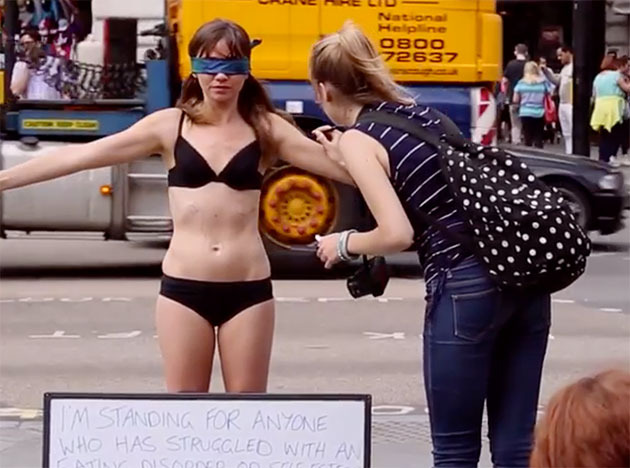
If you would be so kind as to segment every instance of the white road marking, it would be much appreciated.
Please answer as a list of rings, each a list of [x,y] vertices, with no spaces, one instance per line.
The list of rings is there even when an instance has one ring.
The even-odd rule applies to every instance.
[[[386,416],[400,415],[404,415],[412,412],[417,408],[410,406],[385,405],[372,406],[372,415],[377,416],[381,416],[388,415]]]
[[[39,409],[23,408],[0,408],[0,420],[5,419],[13,419],[28,420],[41,418],[43,415],[43,410]]]
[[[75,303],[99,301],[107,303],[116,302],[129,302],[143,298],[117,297],[105,297],[101,298],[87,297],[80,297],[76,298],[68,297],[47,297],[41,298],[24,297],[20,298],[6,298],[0,299],[0,303],[10,303],[21,302],[26,303],[31,302],[35,303],[40,302],[54,302]],[[404,301],[405,300],[416,300],[416,298],[390,297],[365,297],[358,299],[350,297],[321,297],[317,298],[295,297],[275,297],[276,302],[309,303],[314,301],[323,303],[330,302],[356,302],[360,300],[367,301],[377,301],[383,303]]]
[[[370,340],[384,340],[388,339],[397,340],[407,340],[405,332],[382,333],[378,332],[363,332],[363,335]],[[139,330],[134,330],[126,332],[115,332],[96,335],[100,339],[129,339],[139,337],[143,332]],[[34,339],[57,338],[82,338],[82,335],[66,335],[64,331],[58,330],[49,335],[29,335],[29,338]],[[331,347],[328,345],[314,344],[312,345],[305,345],[305,348],[316,349],[326,349]],[[616,309],[611,308],[607,309],[599,309],[608,312],[622,312],[622,309]],[[548,338],[555,341],[555,336],[550,333]],[[421,334],[413,337],[422,340],[423,336]],[[154,334],[152,339],[157,339],[158,335]]]
[[[0,408],[0,420],[32,420],[41,419],[44,415],[43,409],[29,408],[20,408],[8,407],[6,408]],[[385,416],[397,416],[408,415],[421,409],[413,406],[399,405],[374,405],[371,410],[372,416],[378,417]],[[424,413],[428,414],[428,408],[424,406]]]
[[[133,330],[135,331],[128,332],[110,333],[102,335],[98,335],[97,338],[102,339],[125,339],[134,338],[138,336],[142,333],[140,330]]]
[[[80,297],[76,298],[64,297],[57,298],[51,297],[44,297],[40,298],[34,297],[23,297],[19,298],[8,298],[0,299],[0,304],[15,303],[51,303],[57,301],[65,303],[83,303],[97,301],[105,303],[124,302],[130,302],[140,298],[120,297],[105,297],[101,298],[87,297]],[[380,303],[384,303],[408,301],[416,301],[418,298],[408,297],[363,297],[358,300],[351,297],[321,297],[317,298],[295,297],[277,297],[276,301],[282,303],[310,303],[314,302],[322,303],[345,302],[372,301],[376,301]],[[558,304],[575,304],[579,302],[585,303],[589,303],[589,299],[585,298],[580,300],[554,298],[552,302]],[[623,309],[615,308],[599,308],[600,311],[618,313],[623,312]]]
[[[105,297],[101,298],[87,297],[79,298],[61,297],[57,298],[53,297],[45,297],[41,298],[31,297],[23,297],[19,298],[10,298],[0,299],[0,303],[16,303],[14,302],[29,303],[54,302],[77,303],[97,301],[106,302],[129,302],[138,298],[120,297]]]
[[[80,338],[80,335],[66,335],[64,330],[56,330],[53,334],[49,335],[29,335],[29,338],[34,339],[40,339],[61,338]]]
[[[309,300],[305,298],[297,297],[294,298],[290,297],[278,297],[274,299],[278,302],[290,302],[305,303],[309,302]]]
[[[387,298],[376,298],[378,302],[384,303],[397,301],[401,301],[404,299],[399,297],[393,297],[389,298],[385,297]]]
[[[55,301],[55,298],[50,297],[40,298],[24,297],[26,298],[21,298],[17,301],[19,302],[26,303],[36,303],[47,302],[51,302]]]
[[[403,332],[386,333],[370,332],[363,332],[364,335],[368,337],[368,339],[373,340],[391,339],[398,340],[405,340],[405,333]]]

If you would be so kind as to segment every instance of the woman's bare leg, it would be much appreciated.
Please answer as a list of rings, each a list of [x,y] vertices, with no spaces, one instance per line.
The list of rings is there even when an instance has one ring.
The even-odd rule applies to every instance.
[[[172,300],[160,295],[157,300],[156,311],[156,324],[159,343],[162,355],[167,392],[207,392],[209,388],[214,352],[215,336],[214,329],[209,322],[190,309]]]
[[[251,307],[241,312],[220,327],[218,331],[218,342],[222,371],[226,392],[266,392],[273,338],[275,314],[273,299]]]

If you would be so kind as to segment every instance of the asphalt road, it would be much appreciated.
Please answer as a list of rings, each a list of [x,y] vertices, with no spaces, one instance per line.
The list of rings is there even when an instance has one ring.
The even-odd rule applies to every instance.
[[[133,244],[84,241],[13,239],[0,241],[0,326],[0,400],[5,406],[39,408],[43,391],[137,391],[159,391],[163,390],[159,356],[154,335],[153,314],[162,249],[153,244]],[[278,315],[269,391],[288,392],[371,392],[377,405],[400,405],[424,412],[425,403],[420,372],[420,340],[424,304],[421,278],[393,278],[383,298],[352,300],[346,290],[343,279],[282,279],[274,281]],[[585,275],[571,287],[554,296],[553,326],[543,392],[543,401],[560,385],[580,374],[609,365],[630,365],[630,295],[627,283],[630,276],[629,230],[611,236],[594,238],[596,248]],[[399,256],[390,262],[411,276],[417,272],[414,256]],[[217,365],[211,390],[222,390]]]
[[[153,323],[153,309],[159,285],[160,260],[164,252],[162,243],[127,243],[81,240],[13,239],[0,241],[0,464],[5,468],[30,468],[41,466],[42,440],[42,397],[44,392],[164,392],[161,367]],[[295,267],[292,280],[283,267],[284,274],[273,282],[277,301],[277,322],[269,389],[273,393],[365,393],[373,395],[372,460],[373,468],[402,468],[431,465],[430,434],[421,371],[421,339],[424,287],[414,255],[402,255],[388,259],[398,277],[391,281],[383,298],[351,300],[343,279],[323,278]],[[595,248],[585,276],[553,298],[553,323],[543,378],[541,408],[557,388],[579,377],[609,367],[630,367],[630,233],[627,229],[613,236],[593,237]],[[217,362],[210,391],[223,391]],[[491,466],[486,443],[479,466]]]

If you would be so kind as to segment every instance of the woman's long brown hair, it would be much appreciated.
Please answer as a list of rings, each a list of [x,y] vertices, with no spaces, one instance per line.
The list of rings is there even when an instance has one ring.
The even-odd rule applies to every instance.
[[[238,110],[243,119],[253,128],[262,148],[264,161],[268,164],[273,155],[274,147],[271,140],[269,114],[275,112],[274,107],[266,91],[259,81],[250,74],[246,80],[238,98]],[[203,25],[198,29],[189,43],[188,52],[190,57],[196,57],[206,55],[212,52],[218,42],[224,40],[230,52],[231,58],[251,58],[251,41],[247,32],[240,26],[232,21],[221,19],[216,19]],[[194,123],[204,123],[205,121],[201,108],[204,98],[201,87],[197,79],[192,74],[183,82],[181,96],[177,103],[177,107],[181,108]]]

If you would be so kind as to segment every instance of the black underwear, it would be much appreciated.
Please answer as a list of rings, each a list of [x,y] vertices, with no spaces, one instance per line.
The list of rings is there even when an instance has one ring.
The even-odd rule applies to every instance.
[[[204,318],[213,326],[220,326],[244,310],[260,303],[273,299],[272,283],[270,278],[260,280],[231,282],[214,282],[177,278],[163,275],[161,282],[160,294],[191,309]]]

